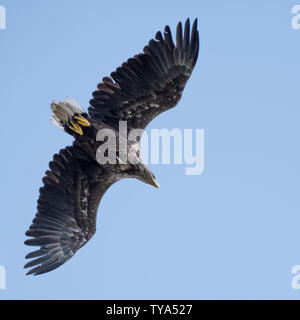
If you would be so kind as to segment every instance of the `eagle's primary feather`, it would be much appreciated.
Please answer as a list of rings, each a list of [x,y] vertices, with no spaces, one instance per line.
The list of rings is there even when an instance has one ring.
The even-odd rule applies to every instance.
[[[89,114],[94,118],[107,123],[116,129],[120,120],[127,120],[128,130],[135,128],[144,129],[151,120],[161,113],[175,106],[180,99],[185,86],[193,70],[197,60],[199,49],[199,37],[197,29],[197,18],[193,24],[191,34],[190,33],[190,22],[187,18],[184,28],[184,33],[182,36],[182,25],[180,21],[177,26],[176,41],[176,46],[173,42],[169,25],[164,28],[164,38],[161,32],[157,32],[155,39],[150,40],[148,45],[144,47],[144,54],[139,54],[131,58],[115,71],[111,73],[111,77],[105,77],[98,86],[98,90],[93,93],[94,98],[90,101]]]

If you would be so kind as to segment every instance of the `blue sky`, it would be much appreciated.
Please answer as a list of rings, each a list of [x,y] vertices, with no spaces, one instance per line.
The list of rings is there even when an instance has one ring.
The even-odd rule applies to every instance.
[[[7,274],[7,290],[0,290],[0,299],[281,299],[300,299],[300,290],[293,290],[291,268],[300,263],[300,184],[299,115],[300,31],[291,28],[292,7],[300,1],[220,1],[123,1],[105,2],[93,0],[80,1],[76,0],[13,1],[1,0],[7,11],[7,30],[0,30],[1,181],[0,265],[5,267]],[[205,129],[205,169],[201,176],[188,176],[184,174],[185,165],[150,165],[162,187],[158,190],[135,180],[124,180],[114,185],[105,195],[100,205],[96,236],[67,263],[55,271],[39,277],[24,277],[24,257],[30,248],[24,245],[24,234],[36,212],[36,202],[43,175],[53,154],[63,147],[72,143],[72,138],[54,127],[49,120],[51,100],[72,96],[85,108],[98,82],[128,58],[140,52],[150,39],[168,23],[173,31],[178,21],[198,17],[201,42],[200,57],[178,107],[155,119],[148,128]]]

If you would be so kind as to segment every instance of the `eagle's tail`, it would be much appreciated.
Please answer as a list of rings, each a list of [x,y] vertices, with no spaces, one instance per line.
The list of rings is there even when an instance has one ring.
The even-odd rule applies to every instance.
[[[83,133],[82,127],[89,127],[90,125],[89,121],[85,118],[86,114],[82,107],[73,99],[68,96],[63,102],[56,100],[52,102],[51,107],[53,114],[51,118],[52,123],[56,126],[65,131],[70,133],[70,129],[80,135],[84,134]]]

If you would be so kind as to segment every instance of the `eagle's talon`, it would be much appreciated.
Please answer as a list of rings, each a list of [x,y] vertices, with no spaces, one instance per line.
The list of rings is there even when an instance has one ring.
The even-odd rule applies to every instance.
[[[80,125],[86,127],[90,127],[91,125],[89,121],[82,116],[80,115],[75,116],[73,117],[77,122]]]
[[[70,122],[69,128],[74,131],[80,135],[83,135],[83,131],[79,124],[75,123],[71,121]]]

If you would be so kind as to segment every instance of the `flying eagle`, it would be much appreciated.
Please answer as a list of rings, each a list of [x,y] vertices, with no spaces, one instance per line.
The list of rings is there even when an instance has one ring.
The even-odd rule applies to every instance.
[[[190,20],[187,19],[183,29],[181,21],[177,24],[176,39],[174,44],[169,26],[166,26],[163,33],[157,32],[155,37],[144,47],[143,52],[129,59],[113,72],[110,77],[105,77],[94,92],[87,114],[74,99],[68,98],[64,101],[54,101],[51,105],[53,123],[74,137],[73,145],[65,148],[55,154],[43,179],[44,186],[40,188],[40,193],[37,203],[37,212],[29,229],[25,234],[31,238],[25,241],[25,245],[38,246],[38,250],[29,253],[26,258],[31,260],[23,267],[31,268],[26,274],[40,275],[57,268],[71,258],[80,248],[86,244],[96,231],[96,219],[99,203],[104,194],[111,185],[124,178],[136,178],[155,187],[159,187],[154,175],[143,163],[140,157],[140,141],[128,141],[127,153],[137,162],[123,163],[116,154],[116,164],[100,164],[96,157],[97,149],[101,143],[96,137],[99,130],[107,128],[112,130],[120,137],[119,121],[126,121],[128,132],[133,129],[144,129],[151,120],[161,113],[175,106],[180,99],[185,86],[195,66],[199,50],[199,36],[197,28],[197,18],[194,22],[190,32]]]

